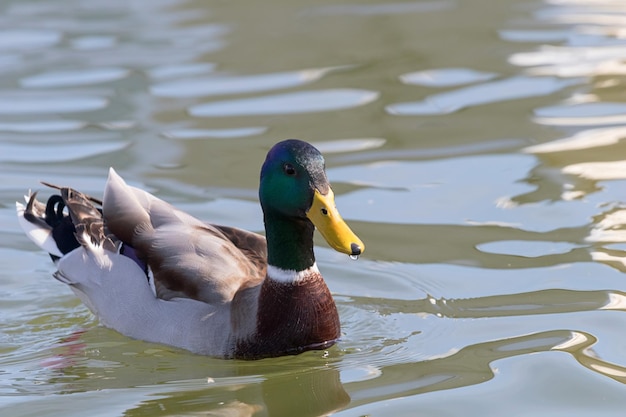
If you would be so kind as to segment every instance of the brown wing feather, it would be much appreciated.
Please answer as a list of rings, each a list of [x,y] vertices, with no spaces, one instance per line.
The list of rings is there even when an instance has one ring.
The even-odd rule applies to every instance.
[[[177,228],[165,227],[156,228],[150,238],[148,262],[153,271],[157,293],[160,298],[169,299],[176,297],[185,297],[211,303],[221,303],[231,301],[237,290],[258,284],[265,275],[265,263],[250,257],[250,252],[239,248],[217,229],[209,225],[196,225],[191,227],[179,224]]]
[[[106,234],[104,226],[102,214],[93,204],[99,201],[70,188],[60,188],[62,198],[66,205],[73,223],[76,229],[76,237],[80,242],[84,239],[89,238],[93,244],[101,245],[107,250],[114,252],[117,250],[115,244]]]
[[[157,296],[166,299],[177,297],[186,297],[209,303],[222,303],[230,301],[239,289],[257,285],[266,276],[264,237],[235,228],[219,227],[204,223],[146,192],[129,186],[112,171],[106,186],[103,207],[105,221],[111,232],[135,249],[140,259],[147,263],[153,272]]]
[[[216,225],[212,225],[221,231],[227,239],[231,241],[237,248],[241,250],[252,263],[258,278],[262,279],[265,278],[267,267],[267,244],[264,236],[238,228],[228,226]]]

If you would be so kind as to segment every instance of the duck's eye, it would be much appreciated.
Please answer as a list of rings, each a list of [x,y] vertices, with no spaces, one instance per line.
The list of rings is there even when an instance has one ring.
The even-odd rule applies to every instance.
[[[283,166],[283,170],[286,174],[290,176],[294,176],[296,175],[296,171],[293,165],[289,163],[285,163]]]
[[[328,211],[324,206],[321,210],[322,215],[324,215],[324,216],[328,215]]]

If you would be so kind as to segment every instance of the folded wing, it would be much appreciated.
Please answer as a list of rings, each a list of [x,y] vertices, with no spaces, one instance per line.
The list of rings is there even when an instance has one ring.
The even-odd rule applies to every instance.
[[[144,191],[128,185],[111,169],[103,197],[103,214],[106,227],[110,233],[134,248],[138,257],[147,264],[152,272],[158,297],[165,299],[180,297],[190,298],[209,303],[223,303],[231,301],[238,289],[254,286],[261,282],[265,275],[265,240],[262,236],[239,229],[206,224]]]

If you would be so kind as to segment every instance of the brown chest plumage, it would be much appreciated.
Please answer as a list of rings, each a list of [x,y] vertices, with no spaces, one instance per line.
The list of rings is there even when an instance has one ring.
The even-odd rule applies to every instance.
[[[235,357],[250,359],[300,353],[309,350],[323,349],[333,345],[340,336],[340,326],[338,313],[333,299],[327,286],[319,274],[313,274],[300,283],[294,284],[281,283],[268,278],[263,282],[260,292],[257,316],[257,330],[251,337],[237,343]]]

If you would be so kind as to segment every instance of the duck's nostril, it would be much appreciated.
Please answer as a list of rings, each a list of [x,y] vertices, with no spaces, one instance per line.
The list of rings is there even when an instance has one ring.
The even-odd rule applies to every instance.
[[[362,251],[361,252],[361,247],[357,244],[355,243],[351,243],[351,249],[352,251],[351,255],[360,255]]]

